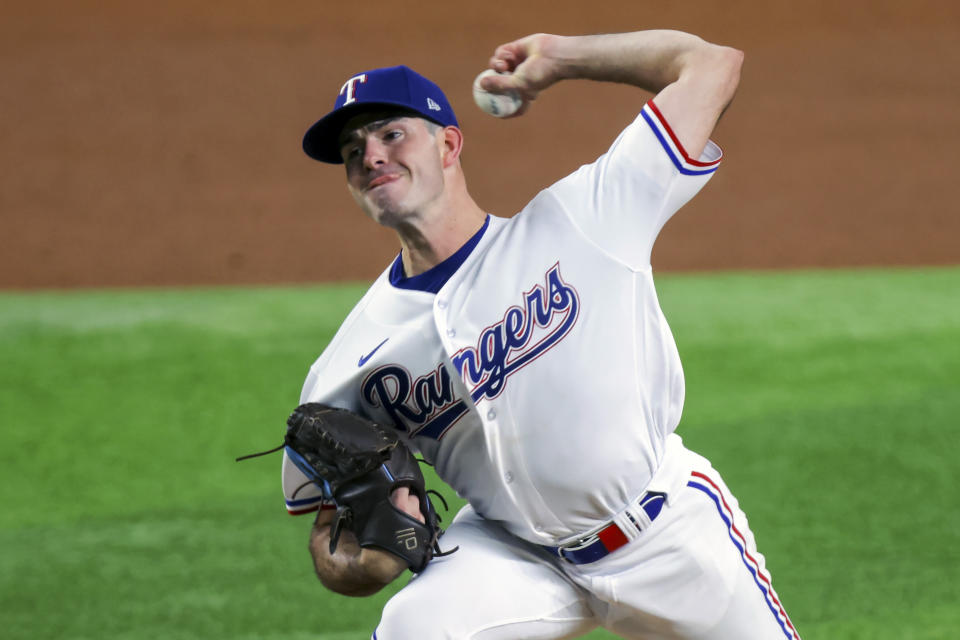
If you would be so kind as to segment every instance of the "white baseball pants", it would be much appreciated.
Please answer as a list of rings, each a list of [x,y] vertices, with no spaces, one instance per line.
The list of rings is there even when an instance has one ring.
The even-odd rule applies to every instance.
[[[443,549],[460,547],[453,555],[437,558],[387,603],[373,638],[379,640],[549,640],[578,637],[599,626],[628,639],[796,640],[800,638],[776,596],[744,514],[722,480],[706,459],[684,448],[674,435],[667,456],[679,456],[686,481],[651,526],[628,544],[593,563],[575,566],[477,516],[469,506],[462,509],[441,539]]]

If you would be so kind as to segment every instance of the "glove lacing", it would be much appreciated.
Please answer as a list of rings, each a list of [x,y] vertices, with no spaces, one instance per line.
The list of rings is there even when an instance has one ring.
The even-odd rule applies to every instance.
[[[330,553],[333,554],[337,545],[342,530],[352,519],[352,511],[345,507],[337,507],[337,519],[332,523],[331,528]],[[287,443],[282,444],[269,450],[237,457],[235,461],[237,462],[274,453],[283,449]],[[459,550],[459,545],[447,551],[442,551],[439,545],[439,535],[433,544],[434,552],[434,557],[441,557],[448,556]],[[437,497],[444,507],[444,511],[449,511],[448,503],[438,491],[431,489],[426,489],[427,498],[429,502],[429,494]],[[296,488],[290,498],[295,499],[298,493],[304,488],[316,482],[308,480]],[[432,467],[431,463],[422,458],[416,458],[418,462],[422,462]],[[434,510],[438,522],[442,522],[442,517]]]

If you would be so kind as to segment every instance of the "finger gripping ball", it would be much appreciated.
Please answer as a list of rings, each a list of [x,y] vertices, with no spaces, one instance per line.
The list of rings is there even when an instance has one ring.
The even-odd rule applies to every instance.
[[[493,69],[488,69],[477,76],[473,84],[473,96],[476,103],[481,110],[495,117],[506,117],[515,113],[522,105],[522,99],[516,91],[510,91],[503,93],[496,93],[483,89],[480,85],[480,81],[487,76],[498,74]]]

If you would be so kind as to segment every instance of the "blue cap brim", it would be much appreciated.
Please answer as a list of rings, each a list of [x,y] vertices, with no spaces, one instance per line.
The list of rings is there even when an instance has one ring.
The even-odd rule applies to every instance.
[[[310,157],[319,161],[331,164],[343,164],[340,148],[340,135],[344,127],[351,118],[366,111],[387,110],[394,109],[399,112],[404,112],[411,116],[427,119],[442,125],[444,123],[426,117],[422,114],[411,109],[406,103],[381,101],[359,103],[342,107],[326,115],[311,126],[304,135],[302,145],[303,151]]]

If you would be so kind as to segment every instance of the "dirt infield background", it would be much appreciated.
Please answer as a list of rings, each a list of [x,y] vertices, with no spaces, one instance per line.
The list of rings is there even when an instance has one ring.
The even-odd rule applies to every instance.
[[[477,111],[469,97],[470,83],[497,44],[536,31],[576,34],[676,27],[747,51],[741,90],[714,136],[726,153],[725,165],[705,191],[667,225],[653,255],[656,268],[669,270],[960,263],[960,230],[953,161],[960,144],[960,6],[955,0],[772,0],[697,2],[545,0],[506,2],[331,3],[323,0],[275,2],[166,0],[161,3],[64,1],[6,4],[0,26],[0,288],[288,282],[374,277],[396,252],[393,235],[369,224],[347,195],[341,170],[312,162],[299,151],[301,134],[330,104],[343,79],[362,69],[404,62],[431,77],[446,89],[468,138],[465,159],[472,193],[481,205],[502,216],[514,213],[538,189],[599,154],[636,112],[646,96],[627,87],[569,82],[544,94],[526,118],[499,122]]]

